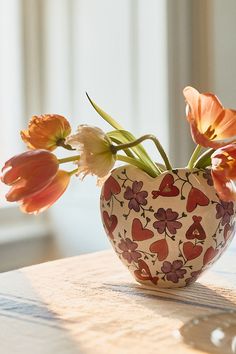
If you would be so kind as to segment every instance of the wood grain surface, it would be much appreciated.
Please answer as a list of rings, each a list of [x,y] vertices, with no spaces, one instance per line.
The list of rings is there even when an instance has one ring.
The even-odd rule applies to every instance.
[[[231,247],[214,267],[200,278],[198,282],[187,288],[177,289],[161,289],[145,288],[134,281],[129,273],[112,251],[105,251],[46,263],[6,273],[0,274],[0,313],[1,319],[0,326],[1,354],[67,354],[82,353],[115,354],[136,353],[176,354],[204,353],[190,348],[174,335],[181,326],[188,321],[198,316],[232,310],[236,310],[236,255],[235,248]]]

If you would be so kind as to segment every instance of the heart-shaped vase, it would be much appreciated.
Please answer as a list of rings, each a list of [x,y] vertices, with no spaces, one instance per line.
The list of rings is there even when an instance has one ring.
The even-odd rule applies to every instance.
[[[101,193],[101,214],[105,230],[117,255],[128,268],[138,282],[148,285],[160,287],[183,287],[195,281],[199,275],[217,260],[232,240],[235,230],[235,210],[236,204],[232,202],[224,202],[219,199],[213,186],[210,170],[198,170],[178,169],[171,171],[166,171],[156,178],[152,178],[143,171],[131,165],[125,165],[114,170],[104,184]]]

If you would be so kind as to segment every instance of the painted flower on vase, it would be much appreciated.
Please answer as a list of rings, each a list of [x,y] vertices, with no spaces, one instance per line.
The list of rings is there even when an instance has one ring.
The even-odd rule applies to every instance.
[[[183,278],[186,272],[186,269],[183,269],[183,262],[180,260],[176,260],[171,263],[168,261],[164,261],[161,270],[164,274],[167,280],[171,281],[174,283],[178,283],[179,279]]]
[[[137,212],[141,211],[140,210],[140,206],[144,206],[147,204],[147,200],[146,199],[148,195],[147,191],[142,191],[143,183],[142,181],[134,181],[132,185],[132,189],[130,186],[127,187],[125,192],[124,194],[124,198],[129,201],[128,207],[132,210],[132,209]]]
[[[179,214],[171,209],[171,208],[166,209],[166,210],[163,208],[159,208],[155,214],[154,213],[155,218],[159,221],[155,221],[153,225],[154,228],[157,229],[158,233],[162,234],[168,230],[170,234],[176,234],[177,230],[181,228],[182,226],[181,222],[177,221]]]
[[[142,256],[140,252],[136,251],[137,247],[138,249],[138,244],[134,242],[127,238],[124,240],[122,239],[120,243],[118,245],[119,248],[122,252],[122,257],[128,261],[128,263],[129,263],[133,262],[131,261],[138,262],[138,259]]]

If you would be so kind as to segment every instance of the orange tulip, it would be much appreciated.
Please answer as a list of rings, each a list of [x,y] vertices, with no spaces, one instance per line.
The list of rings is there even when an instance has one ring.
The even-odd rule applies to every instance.
[[[30,196],[31,196],[44,188],[50,183],[57,173],[59,164],[57,159],[55,155],[50,152],[46,150],[34,150],[32,151],[28,151],[13,157],[5,163],[5,165],[2,170],[3,174],[1,178],[2,182],[12,187],[6,196],[6,199],[11,202],[18,201]]]
[[[57,201],[60,197],[65,191],[69,183],[70,179],[70,175],[67,171],[59,170],[56,175],[52,180],[46,187],[30,197],[24,198],[22,201],[21,210],[27,213],[32,214],[30,213],[37,214],[40,212],[44,211]]]
[[[231,139],[232,142],[236,134],[236,111],[234,110],[224,108],[216,96],[210,93],[201,94],[195,89],[191,87],[186,87],[183,91],[187,104],[187,118],[190,124],[193,140],[198,144],[204,147],[218,148],[225,145],[225,139]]]
[[[60,144],[64,142],[65,138],[71,133],[71,128],[69,122],[62,116],[54,114],[50,115],[49,113],[45,115],[37,116],[33,116],[29,123],[28,130],[21,131],[21,136],[23,141],[27,144],[28,148],[33,149],[44,149],[52,151],[57,148]]]
[[[221,148],[220,148],[213,153],[211,157],[212,163],[212,174],[214,186],[220,199],[224,201],[236,201],[236,190],[234,184],[231,180],[236,180],[236,144],[230,144]]]

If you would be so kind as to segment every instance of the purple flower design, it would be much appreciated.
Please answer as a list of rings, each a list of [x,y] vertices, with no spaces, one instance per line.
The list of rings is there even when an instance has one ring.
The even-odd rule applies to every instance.
[[[216,218],[218,219],[222,218],[221,222],[222,226],[223,226],[230,222],[232,214],[233,216],[234,214],[233,202],[231,202],[219,201],[221,202],[216,205],[216,212],[217,210]]]
[[[171,234],[176,234],[177,230],[178,229],[182,227],[182,223],[178,221],[177,220],[177,219],[179,215],[178,213],[169,208],[166,210],[163,208],[159,208],[155,214],[154,215],[157,220],[159,220],[153,223],[153,227],[157,229],[158,233],[162,234],[162,233],[166,232],[166,227]]]
[[[182,269],[183,265],[183,262],[180,260],[176,260],[171,264],[170,262],[166,261],[163,262],[163,267],[162,265],[161,271],[166,275],[166,279],[173,282],[174,283],[178,283],[178,279],[183,278],[186,271],[185,269]]]
[[[207,180],[207,183],[209,186],[213,186],[213,181],[211,173],[211,170],[207,170],[207,168],[203,174],[203,178]]]
[[[185,281],[187,286],[188,285],[189,285],[195,282],[198,277],[199,277],[202,272],[201,268],[199,271],[197,271],[191,272],[191,277],[186,279]]]
[[[133,243],[130,239],[126,238],[125,240],[122,239],[118,246],[123,252],[122,253],[123,258],[126,259],[129,263],[133,262],[131,261],[138,262],[138,259],[142,257],[141,253],[136,251],[138,244],[134,242]]]
[[[143,182],[141,181],[134,181],[132,185],[132,188],[128,186],[124,194],[124,198],[129,201],[128,205],[129,209],[133,209],[134,211],[139,212],[140,210],[140,205],[145,205],[147,204],[147,200],[146,199],[148,195],[148,192],[146,191],[142,191]]]

